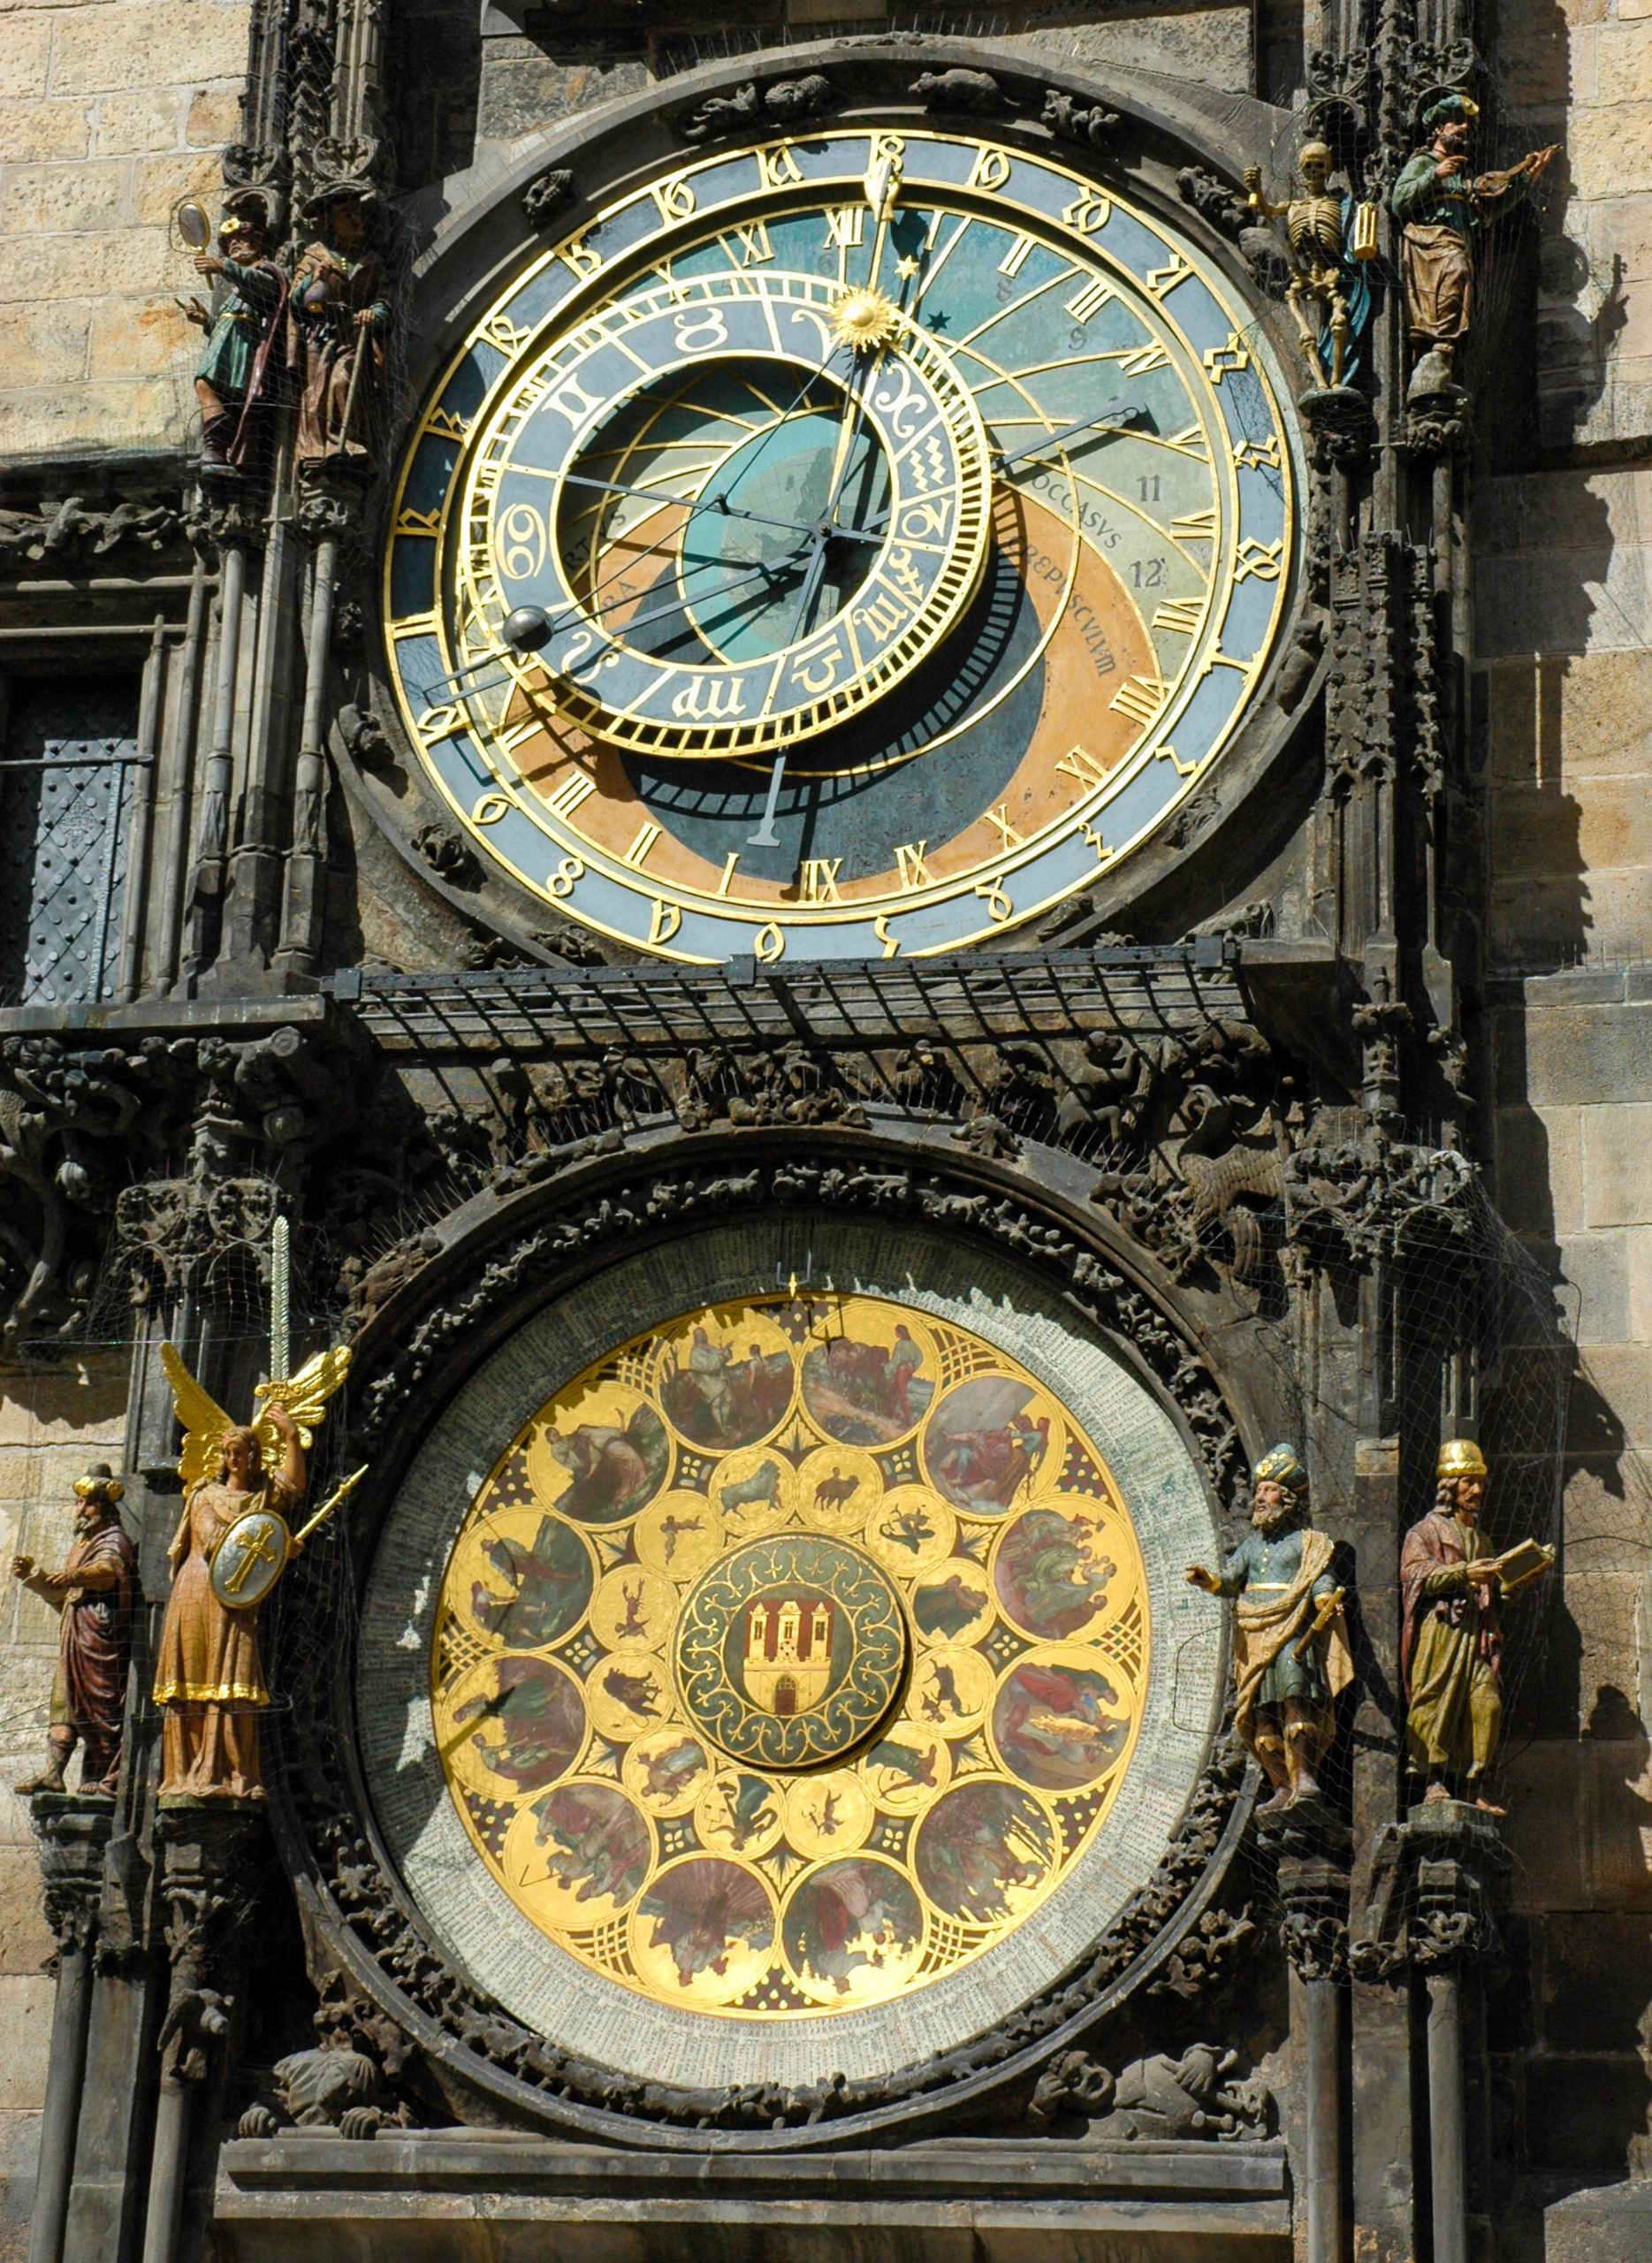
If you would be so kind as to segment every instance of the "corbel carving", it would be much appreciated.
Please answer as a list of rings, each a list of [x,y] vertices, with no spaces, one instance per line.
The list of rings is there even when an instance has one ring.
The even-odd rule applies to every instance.
[[[954,115],[999,116],[1010,106],[997,79],[986,72],[953,67],[938,72],[924,72],[908,88],[911,96],[936,112]]]
[[[41,1866],[45,1917],[57,1944],[53,1964],[67,1954],[89,1953],[97,1932],[105,1854],[112,1832],[114,1810],[108,1797],[46,1792],[34,1794],[28,1803]]]
[[[1243,2078],[1241,2053],[1217,2045],[1198,2043],[1176,2058],[1160,2053],[1128,2063],[1116,2076],[1084,2053],[1063,2053],[1042,2075],[1027,2109],[1027,2119],[1036,2130],[1054,2132],[1062,2122],[1084,2119],[1090,2141],[1228,2142],[1268,2137],[1275,2117],[1272,2093],[1259,2080]]]
[[[763,133],[790,131],[837,108],[840,97],[831,80],[820,72],[761,84],[751,80],[727,97],[712,97],[677,122],[676,129],[684,140],[696,143],[720,138],[754,138]]]
[[[1041,113],[1041,122],[1060,138],[1079,142],[1093,149],[1107,149],[1121,122],[1121,114],[1098,103],[1085,107],[1063,90],[1048,88]]]
[[[127,497],[116,503],[88,507],[84,498],[74,494],[61,500],[43,500],[34,509],[0,509],[0,572],[24,574],[35,566],[48,575],[79,569],[118,550],[130,549],[158,555],[181,544],[186,523],[180,500],[147,493]]]
[[[1499,1977],[1504,1958],[1499,1914],[1513,1859],[1493,1823],[1481,1809],[1453,1800],[1422,1802],[1403,1823],[1387,1825],[1374,1851],[1366,1913],[1348,1954],[1354,1977],[1367,1982],[1397,1982],[1412,1968],[1426,1975],[1474,1963]]]
[[[164,2084],[174,2090],[204,2081],[229,2025],[235,1996],[226,1989],[255,1909],[258,1887],[252,1858],[264,1831],[261,1811],[225,1804],[161,1810],[156,1826],[161,1846],[161,1893],[168,1910],[164,1938],[171,1965],[171,1989],[158,2041]]]
[[[540,172],[523,190],[521,199],[521,210],[532,227],[540,228],[547,226],[561,209],[573,199],[575,192],[575,176],[569,169],[552,168]]]

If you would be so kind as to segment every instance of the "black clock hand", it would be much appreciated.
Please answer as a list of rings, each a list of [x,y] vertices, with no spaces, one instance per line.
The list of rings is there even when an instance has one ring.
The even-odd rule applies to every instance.
[[[1015,464],[1062,443],[1096,426],[1109,425],[1120,430],[1144,423],[1152,424],[1151,414],[1146,405],[1132,398],[1123,397],[1113,400],[1093,414],[1009,453],[993,452],[993,470],[1000,475]]]
[[[587,476],[568,474],[564,484],[625,495],[637,496],[663,504],[674,504],[691,514],[708,513],[804,535],[817,535],[820,530],[820,522],[813,524],[773,517],[731,504],[723,494],[695,499],[664,491],[596,479]],[[861,535],[858,530],[833,530],[845,537],[872,540],[878,537]]]

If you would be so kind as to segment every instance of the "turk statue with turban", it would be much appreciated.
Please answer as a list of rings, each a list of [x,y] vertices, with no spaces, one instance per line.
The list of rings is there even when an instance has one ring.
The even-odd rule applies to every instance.
[[[1307,1522],[1309,1480],[1296,1450],[1280,1444],[1255,1465],[1252,1528],[1216,1573],[1199,1565],[1188,1566],[1187,1581],[1209,1594],[1233,1599],[1237,1729],[1265,1772],[1273,1791],[1260,1812],[1276,1811],[1319,1797],[1318,1769],[1334,1737],[1336,1697],[1353,1675],[1342,1617],[1342,1591],[1332,1573],[1333,1543]]]

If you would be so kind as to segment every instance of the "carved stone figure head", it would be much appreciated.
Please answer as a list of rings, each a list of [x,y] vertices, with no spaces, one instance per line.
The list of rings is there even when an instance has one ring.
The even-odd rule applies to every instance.
[[[222,1451],[222,1480],[233,1490],[247,1490],[257,1483],[263,1473],[262,1447],[255,1430],[243,1426],[231,1429],[225,1435]]]
[[[1422,122],[1435,150],[1441,156],[1461,157],[1466,153],[1474,121],[1479,116],[1479,105],[1465,95],[1453,95],[1445,96],[1425,112]]]
[[[1295,1450],[1286,1443],[1271,1449],[1255,1466],[1252,1524],[1267,1537],[1290,1529],[1307,1508],[1308,1474]]]
[[[124,1496],[125,1487],[107,1462],[94,1463],[72,1485],[77,1499],[74,1524],[77,1533],[88,1534],[116,1520],[118,1502]]]
[[[220,222],[217,233],[220,253],[240,265],[250,265],[264,256],[265,240],[263,230],[243,211],[230,211]]]
[[[1472,1527],[1477,1523],[1484,1503],[1488,1470],[1478,1444],[1471,1440],[1458,1439],[1446,1442],[1441,1448],[1436,1462],[1437,1508]]]

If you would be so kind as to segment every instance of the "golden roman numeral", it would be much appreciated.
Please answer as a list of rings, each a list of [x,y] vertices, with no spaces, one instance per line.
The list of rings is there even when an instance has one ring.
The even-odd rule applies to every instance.
[[[1162,709],[1169,697],[1169,686],[1161,680],[1132,675],[1111,701],[1112,707],[1146,728],[1152,723]]]
[[[689,295],[688,286],[675,278],[672,271],[671,263],[669,260],[655,265],[651,271],[666,287],[672,304],[685,304]]]
[[[905,843],[896,846],[895,854],[901,888],[904,892],[932,884],[933,877],[926,864],[927,838],[913,843]]]
[[[718,897],[727,898],[739,858],[739,851],[729,851],[716,892]]]
[[[740,248],[741,255],[738,264],[742,267],[768,263],[773,259],[772,240],[765,223],[758,221],[749,225],[736,225],[735,236]]]
[[[514,753],[517,749],[542,734],[544,727],[539,717],[530,716],[518,720],[500,729],[495,734],[498,743],[506,752]]]
[[[1033,240],[1024,234],[1016,234],[1005,257],[998,263],[998,272],[1012,278],[1018,275],[1033,246]]]
[[[641,869],[662,830],[659,825],[651,821],[645,821],[639,828],[630,846],[624,853],[623,861],[635,868]]]
[[[843,859],[805,859],[800,867],[800,900],[806,904],[839,903],[842,902],[837,878]]]
[[[1263,465],[1276,469],[1281,467],[1280,443],[1277,435],[1270,435],[1265,441],[1245,440],[1233,447],[1233,460],[1237,469],[1257,469]]]
[[[1083,286],[1065,304],[1065,309],[1080,323],[1087,323],[1101,307],[1116,295],[1111,285],[1098,279],[1092,279]]]
[[[1207,461],[1207,450],[1203,431],[1197,425],[1193,425],[1175,435],[1167,437],[1161,444],[1184,453]]]
[[[1021,844],[1025,836],[1009,820],[1007,802],[986,812],[986,820],[995,827],[1001,834],[1002,846],[1007,850]]]
[[[1169,357],[1164,347],[1155,340],[1122,358],[1120,367],[1123,372],[1132,376],[1143,374],[1152,370],[1168,365]]]
[[[393,531],[399,535],[406,534],[432,536],[438,532],[439,507],[425,513],[406,508],[396,518]]]
[[[1054,765],[1056,771],[1070,776],[1077,781],[1083,791],[1087,792],[1104,782],[1106,773],[1092,756],[1081,746],[1075,746]]]
[[[868,208],[864,204],[827,208],[825,214],[828,232],[828,242],[833,248],[844,248],[861,246]]]
[[[571,821],[577,808],[596,790],[594,780],[583,772],[572,772],[546,798],[545,805],[548,811],[564,820]]]
[[[1158,607],[1153,618],[1153,629],[1191,636],[1197,634],[1201,617],[1202,608],[1199,600],[1168,601]]]
[[[391,622],[390,629],[392,639],[399,641],[405,638],[435,634],[437,630],[437,613],[432,610],[406,616]]]
[[[1180,515],[1172,520],[1171,530],[1173,537],[1182,540],[1207,540],[1214,544],[1218,534],[1218,519],[1214,508]]]

